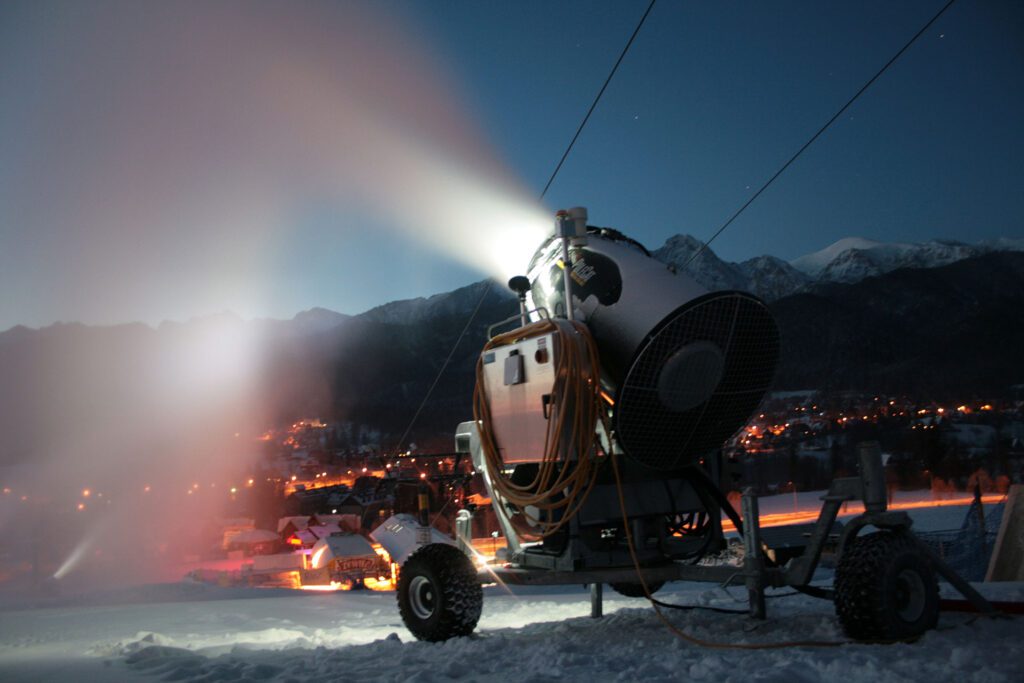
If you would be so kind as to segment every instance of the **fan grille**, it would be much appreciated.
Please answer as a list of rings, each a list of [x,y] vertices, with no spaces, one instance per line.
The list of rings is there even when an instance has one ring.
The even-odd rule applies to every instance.
[[[760,402],[773,379],[779,355],[779,337],[776,322],[761,300],[741,292],[718,292],[697,299],[673,313],[649,335],[641,345],[617,394],[614,424],[620,445],[631,458],[652,468],[667,470],[690,464],[720,445],[742,427]]]

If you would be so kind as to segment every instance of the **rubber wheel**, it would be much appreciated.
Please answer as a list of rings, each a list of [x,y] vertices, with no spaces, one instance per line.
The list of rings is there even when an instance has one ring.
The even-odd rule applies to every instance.
[[[402,566],[397,587],[397,597],[400,614],[407,628],[417,639],[435,642],[472,633],[480,618],[483,595],[475,568],[467,556],[455,546],[444,544],[431,544],[418,549]]]
[[[908,536],[890,532],[877,532],[855,538],[843,552],[835,574],[835,605],[838,618],[847,635],[858,640],[889,641],[914,638],[935,627],[938,616],[938,585],[931,564]]]
[[[609,584],[612,589],[621,595],[632,598],[642,598],[646,597],[642,584],[637,583],[613,583]],[[652,582],[647,584],[651,595],[657,592],[664,584],[664,582]]]

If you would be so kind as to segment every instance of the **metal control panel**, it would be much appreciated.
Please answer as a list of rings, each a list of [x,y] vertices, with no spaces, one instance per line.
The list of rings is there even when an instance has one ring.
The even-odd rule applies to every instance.
[[[503,461],[507,464],[538,462],[543,458],[549,413],[552,409],[553,390],[555,378],[554,342],[552,332],[486,351],[483,356],[484,384],[490,405],[492,429]]]

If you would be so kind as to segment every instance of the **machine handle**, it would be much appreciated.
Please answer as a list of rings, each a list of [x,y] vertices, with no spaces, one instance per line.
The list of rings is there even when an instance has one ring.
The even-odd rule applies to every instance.
[[[494,329],[513,321],[521,321],[521,314],[517,314],[497,322],[491,325],[487,328],[487,334],[488,340],[493,339],[494,335],[493,333]],[[529,314],[536,313],[546,320],[550,320],[550,315],[546,308],[542,307],[537,308],[527,312]]]

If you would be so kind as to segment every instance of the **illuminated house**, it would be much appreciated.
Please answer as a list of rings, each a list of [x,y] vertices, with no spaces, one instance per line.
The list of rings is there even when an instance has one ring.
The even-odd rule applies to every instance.
[[[331,524],[311,526],[297,531],[285,540],[291,548],[312,548],[318,541],[331,535],[342,531],[338,524],[332,523]]]
[[[310,519],[310,526],[324,526],[334,524],[340,527],[340,531],[353,532],[358,532],[360,528],[360,516],[355,514],[318,514],[313,515]]]
[[[272,531],[261,529],[249,529],[234,534],[228,539],[226,548],[229,552],[234,551],[242,551],[246,556],[275,554],[280,549],[282,544],[279,535]]]
[[[305,583],[315,576],[321,584],[333,582],[352,585],[359,585],[367,578],[375,578],[388,571],[381,558],[367,539],[360,535],[343,532],[337,532],[318,540],[313,546],[309,561],[309,570]]]
[[[285,540],[296,532],[305,529],[310,525],[312,518],[308,515],[299,515],[297,516],[291,516],[283,517],[278,520],[278,534]]]
[[[327,512],[333,508],[350,493],[349,487],[343,484],[307,488],[303,486],[296,486],[295,491],[286,498],[285,509],[295,515],[301,514],[307,517],[318,512]]]

